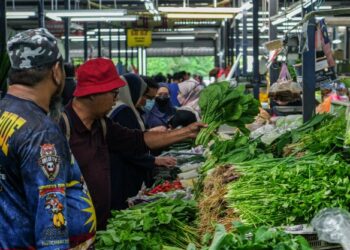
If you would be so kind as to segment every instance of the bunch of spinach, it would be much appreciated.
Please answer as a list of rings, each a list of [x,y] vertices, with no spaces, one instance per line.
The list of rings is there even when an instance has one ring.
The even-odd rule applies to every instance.
[[[270,229],[264,226],[257,228],[245,225],[239,222],[233,222],[234,229],[230,232],[227,232],[224,226],[220,224],[217,225],[213,239],[210,235],[207,235],[204,240],[206,243],[202,250],[222,250],[220,249],[233,250],[310,250],[312,249],[306,240],[301,236],[297,236],[295,237],[280,230],[274,229]],[[195,250],[195,246],[189,246],[186,250]]]
[[[145,205],[139,205],[127,210],[117,211],[112,211],[112,216],[109,220],[106,231],[101,231],[97,232],[97,249],[129,249],[160,250],[164,249],[164,246],[176,247],[184,249],[191,242],[197,245],[197,233],[194,227],[194,221],[196,217],[197,209],[195,201],[186,201],[178,199],[161,199]]]
[[[241,163],[235,164],[235,170],[242,175],[238,180],[229,184],[226,198],[229,204],[239,215],[241,220],[250,225],[262,225],[277,226],[299,223],[308,223],[319,210],[328,207],[339,207],[348,208],[350,204],[350,187],[349,183],[350,167],[339,154],[327,155],[308,154],[299,158],[293,157],[261,160],[262,159]]]
[[[208,124],[207,128],[201,130],[196,140],[196,144],[198,144],[206,146],[212,138],[214,133],[220,125],[225,124],[238,128],[242,133],[248,134],[249,130],[244,125],[254,122],[255,117],[259,112],[259,101],[255,99],[251,94],[244,94],[245,88],[243,85],[236,87],[231,87],[229,82],[222,82],[216,83],[210,85],[201,92],[199,100],[199,104],[202,116],[202,121]]]

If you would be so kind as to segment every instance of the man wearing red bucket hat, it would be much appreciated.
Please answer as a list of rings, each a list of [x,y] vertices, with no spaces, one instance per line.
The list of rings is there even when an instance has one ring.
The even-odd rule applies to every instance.
[[[111,200],[110,185],[110,172],[109,151],[123,152],[139,154],[145,153],[150,149],[154,149],[161,148],[188,138],[195,138],[201,128],[205,126],[203,123],[194,123],[184,128],[168,132],[145,132],[124,128],[108,119],[106,116],[116,101],[118,93],[118,88],[125,86],[124,80],[120,78],[113,63],[110,59],[100,58],[96,58],[88,61],[77,70],[77,85],[74,95],[74,99],[65,107],[65,114],[60,124],[68,138],[71,149],[80,167],[89,188],[96,211],[97,217],[97,230],[105,229],[110,213],[110,204]]]

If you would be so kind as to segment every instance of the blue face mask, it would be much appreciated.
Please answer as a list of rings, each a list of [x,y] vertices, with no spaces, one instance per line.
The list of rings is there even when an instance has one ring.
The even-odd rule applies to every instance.
[[[152,100],[147,99],[146,102],[145,107],[144,105],[144,110],[147,112],[151,111],[151,110],[153,107],[155,103],[155,100],[154,99]]]

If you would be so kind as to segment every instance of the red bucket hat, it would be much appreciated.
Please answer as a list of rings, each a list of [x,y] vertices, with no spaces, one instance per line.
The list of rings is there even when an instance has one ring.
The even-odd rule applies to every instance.
[[[96,58],[88,61],[79,67],[77,71],[77,85],[73,95],[78,97],[107,92],[111,91],[111,90],[125,86],[126,84],[120,77],[112,61],[112,60],[104,58]]]

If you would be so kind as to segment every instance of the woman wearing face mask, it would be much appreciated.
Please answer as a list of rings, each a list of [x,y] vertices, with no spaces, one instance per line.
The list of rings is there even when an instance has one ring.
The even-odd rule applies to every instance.
[[[137,195],[143,183],[149,187],[153,184],[153,171],[156,166],[163,167],[168,167],[176,165],[176,159],[171,157],[155,157],[150,154],[140,155],[136,155],[125,153],[120,153],[116,154],[111,152],[111,164],[112,203],[112,209],[123,209],[127,208],[127,198]],[[108,116],[114,121],[119,123],[121,125],[133,129],[145,130],[145,126],[138,110],[145,102],[145,95],[150,91],[147,91],[147,84],[138,76],[134,74],[125,74],[122,76],[128,84],[124,87],[120,88],[117,102]]]
[[[170,99],[169,90],[167,84],[163,83],[159,83],[159,88],[157,92],[155,100],[155,104],[151,111],[150,112],[147,118],[146,123],[149,128],[152,128],[162,126],[167,127],[169,121],[174,114],[175,114],[176,110],[172,105]]]

